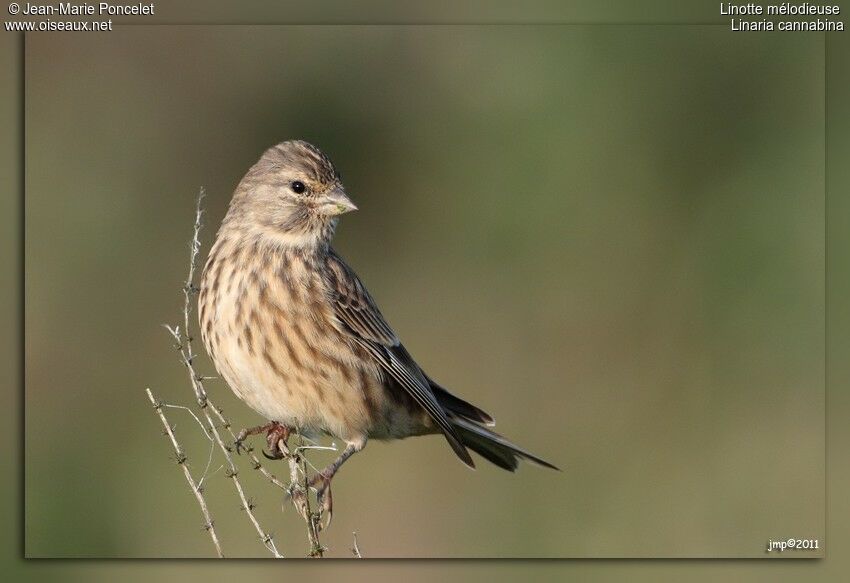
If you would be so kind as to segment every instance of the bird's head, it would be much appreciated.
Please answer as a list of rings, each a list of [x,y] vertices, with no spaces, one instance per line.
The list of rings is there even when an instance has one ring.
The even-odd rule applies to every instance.
[[[267,150],[241,181],[234,194],[226,220],[257,233],[276,239],[279,243],[302,247],[312,247],[329,242],[333,234],[339,215],[358,209],[344,191],[339,174],[330,159],[314,146],[304,141],[295,140],[283,142]]]

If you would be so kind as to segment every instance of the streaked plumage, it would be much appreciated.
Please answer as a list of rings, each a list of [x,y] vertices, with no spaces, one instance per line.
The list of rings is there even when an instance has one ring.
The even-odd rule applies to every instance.
[[[437,385],[418,366],[387,323],[363,283],[330,245],[339,215],[356,208],[345,193],[338,174],[330,160],[315,147],[302,141],[289,141],[268,149],[239,183],[204,268],[199,299],[201,336],[218,370],[238,397],[267,419],[301,431],[332,435],[348,443],[344,456],[322,474],[328,481],[344,459],[363,447],[368,439],[395,439],[441,432],[457,455],[469,466],[474,466],[468,447],[499,466],[513,471],[520,457],[548,467],[555,467],[521,449],[485,427],[492,424],[492,417]]]

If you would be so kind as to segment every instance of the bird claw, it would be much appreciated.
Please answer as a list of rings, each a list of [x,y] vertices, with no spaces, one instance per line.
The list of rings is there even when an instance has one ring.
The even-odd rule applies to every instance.
[[[311,488],[315,488],[316,492],[316,500],[319,510],[318,514],[313,514],[314,519],[318,520],[317,528],[320,531],[327,529],[331,524],[333,516],[333,497],[331,487],[331,479],[320,473],[313,476],[308,485]],[[305,520],[311,519],[307,495],[308,490],[306,491],[299,485],[291,488],[287,491],[284,497],[284,503],[290,502]],[[327,516],[327,521],[323,524],[321,520],[323,516]]]
[[[241,451],[250,452],[251,448],[245,445],[245,441],[248,436],[256,435],[267,431],[266,439],[272,455],[267,454],[263,452],[264,456],[271,460],[283,459],[284,455],[278,443],[282,440],[285,448],[291,429],[275,421],[271,421],[267,424],[241,430],[235,439],[234,445],[237,455],[241,455]]]
[[[263,455],[270,460],[279,460],[284,458],[288,452],[287,446],[287,442],[291,431],[290,428],[279,424],[275,424],[268,431],[266,438],[269,449],[269,453],[263,451]],[[282,442],[283,447],[280,446]]]
[[[323,530],[331,526],[333,515],[333,499],[331,487],[331,479],[322,476],[320,480],[321,484],[317,489],[317,500],[320,510],[320,517],[323,515],[327,515],[327,522],[323,525],[320,518],[319,529]]]
[[[283,459],[285,456],[282,451],[278,448],[273,448],[271,453],[267,453],[264,449],[262,452],[263,456],[270,460],[274,460],[272,461]]]

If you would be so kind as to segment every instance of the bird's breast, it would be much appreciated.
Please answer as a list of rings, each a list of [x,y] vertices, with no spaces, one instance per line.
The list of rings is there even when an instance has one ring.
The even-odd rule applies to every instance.
[[[279,252],[232,249],[216,245],[204,270],[199,301],[199,312],[202,338],[220,375],[228,382],[235,394],[266,418],[296,426],[324,431],[342,438],[357,434],[367,434],[384,397],[379,369],[363,358],[362,350],[339,328],[320,266],[304,257]]]

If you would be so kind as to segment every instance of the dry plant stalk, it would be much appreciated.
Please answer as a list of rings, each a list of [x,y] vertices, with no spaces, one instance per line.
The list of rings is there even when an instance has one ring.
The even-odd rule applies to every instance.
[[[357,537],[357,533],[356,530],[353,534],[353,546],[351,549],[352,554],[359,559],[363,559],[361,552],[359,548]]]
[[[187,370],[190,382],[200,413],[200,418],[190,408],[177,405],[169,405],[155,400],[151,391],[147,390],[148,398],[154,406],[169,437],[187,481],[200,507],[205,520],[205,528],[210,534],[219,557],[224,556],[203,492],[203,482],[207,475],[212,458],[213,450],[202,478],[196,483],[186,464],[187,458],[165,416],[164,407],[185,409],[195,418],[214,448],[218,447],[225,460],[226,474],[231,480],[239,498],[241,506],[263,545],[276,558],[284,558],[276,547],[272,534],[262,528],[255,512],[255,505],[247,495],[239,476],[239,470],[233,458],[231,444],[237,442],[237,435],[222,410],[211,401],[203,383],[211,377],[200,376],[195,367],[195,355],[193,351],[192,318],[194,298],[198,291],[194,283],[200,249],[200,234],[202,226],[204,190],[201,188],[197,201],[190,251],[189,271],[182,290],[184,298],[182,318],[182,326],[165,326],[173,338],[181,361]],[[286,484],[269,472],[261,463],[250,446],[245,448],[253,470],[257,470],[272,484],[288,495],[299,514],[306,522],[310,557],[322,557],[326,549],[320,542],[319,535],[321,528],[321,510],[315,511],[311,508],[308,484],[308,463],[303,452],[312,446],[304,445],[303,438],[299,435],[299,446],[292,451],[281,441],[280,446],[288,462],[290,474],[290,484]],[[219,428],[226,429],[231,441],[225,443]]]
[[[175,453],[176,462],[181,466],[190,489],[195,496],[205,520],[204,527],[209,533],[219,558],[224,558],[224,556],[218,536],[201,487],[200,483],[196,483],[187,466],[188,459],[180,447],[173,430],[162,410],[162,404],[155,399],[149,387],[146,391],[148,398],[156,411],[164,427],[164,432],[169,438]]]

